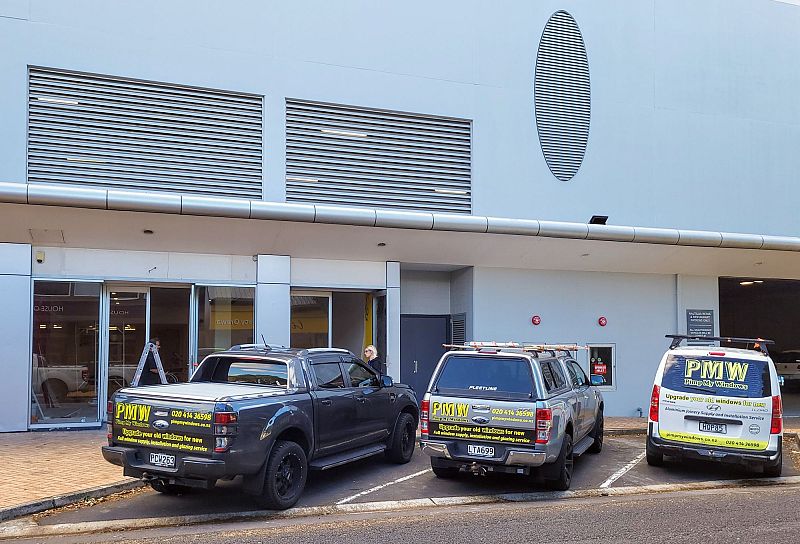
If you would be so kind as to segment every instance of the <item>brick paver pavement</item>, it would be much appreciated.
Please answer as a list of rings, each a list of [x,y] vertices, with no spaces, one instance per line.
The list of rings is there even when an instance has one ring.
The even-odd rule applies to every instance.
[[[122,468],[107,462],[102,458],[100,447],[106,443],[106,430],[90,430],[86,431],[67,431],[0,433],[0,509],[16,506],[51,497],[132,480],[122,476]],[[618,430],[638,430],[644,432],[647,424],[647,418],[607,417],[605,425],[608,433]],[[786,432],[800,432],[800,417],[785,418]]]
[[[110,485],[127,479],[123,477],[121,467],[110,464],[102,458],[100,447],[106,444],[106,430],[0,433],[0,509],[101,486]]]

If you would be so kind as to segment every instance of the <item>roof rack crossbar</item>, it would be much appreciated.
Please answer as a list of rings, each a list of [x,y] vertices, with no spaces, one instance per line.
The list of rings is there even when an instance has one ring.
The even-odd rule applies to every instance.
[[[753,344],[753,347],[747,349],[759,350],[765,355],[769,356],[768,345],[775,345],[774,341],[769,339],[757,338],[724,337],[669,334],[664,337],[672,339],[669,349],[674,349],[680,346],[681,342],[685,340],[716,341],[723,343],[736,343]]]
[[[452,350],[471,350],[475,351],[488,350],[519,352],[534,352],[538,353],[549,352],[554,356],[559,352],[569,352],[588,349],[588,347],[575,344],[543,344],[524,342],[514,342],[475,341],[462,344],[443,344],[443,347]]]

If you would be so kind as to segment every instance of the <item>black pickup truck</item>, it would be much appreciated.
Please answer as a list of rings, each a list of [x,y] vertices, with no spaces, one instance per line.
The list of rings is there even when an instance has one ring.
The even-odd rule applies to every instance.
[[[248,344],[208,356],[197,369],[190,382],[119,389],[109,403],[109,444],[101,449],[105,460],[124,467],[124,475],[145,479],[157,492],[178,494],[190,487],[212,489],[218,480],[244,475],[242,488],[266,508],[283,509],[293,506],[303,491],[309,470],[324,470],[383,452],[391,462],[406,463],[412,458],[419,412],[413,389],[401,384],[393,384],[391,377],[378,375],[349,351],[334,348],[294,349]]]

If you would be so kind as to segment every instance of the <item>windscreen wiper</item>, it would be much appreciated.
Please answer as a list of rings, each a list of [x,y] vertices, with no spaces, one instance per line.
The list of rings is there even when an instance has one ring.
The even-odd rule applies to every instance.
[[[684,385],[685,388],[704,393],[715,395],[718,394],[714,390],[697,386]]]

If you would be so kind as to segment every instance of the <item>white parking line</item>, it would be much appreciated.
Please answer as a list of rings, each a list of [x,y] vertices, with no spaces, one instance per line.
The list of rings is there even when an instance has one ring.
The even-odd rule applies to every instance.
[[[605,481],[598,487],[601,489],[608,488],[611,484],[620,478],[629,471],[639,462],[645,457],[646,453],[647,452],[643,452],[626,465],[619,470],[613,474]]]
[[[406,481],[426,473],[431,472],[431,469],[427,469],[399,478],[391,482],[379,485],[346,498],[340,500],[335,503],[337,505],[345,504],[355,499],[382,489],[392,485]]]

